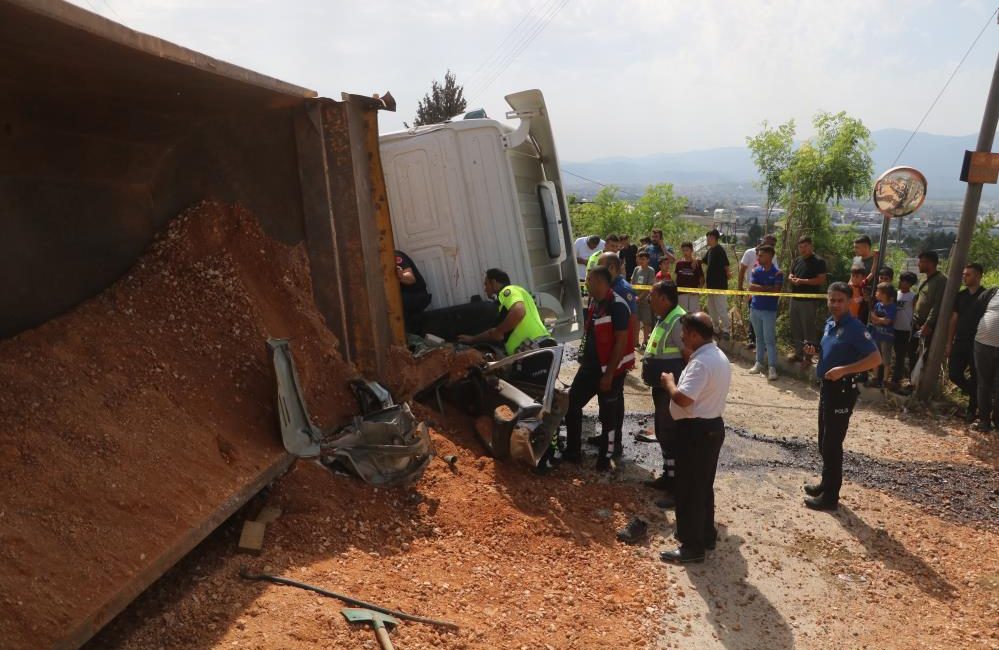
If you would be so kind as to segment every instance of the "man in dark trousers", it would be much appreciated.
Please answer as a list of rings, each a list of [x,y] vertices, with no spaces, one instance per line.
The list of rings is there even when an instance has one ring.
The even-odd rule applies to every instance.
[[[618,255],[623,262],[625,278],[630,279],[634,270],[637,265],[637,257],[638,249],[637,245],[631,243],[630,236],[626,234],[620,234],[620,249]]]
[[[803,488],[808,495],[804,505],[815,510],[837,510],[842,480],[843,444],[858,394],[857,375],[876,368],[883,362],[877,346],[864,324],[849,314],[849,304],[854,291],[844,282],[834,282],[827,291],[827,303],[830,314],[818,350],[812,345],[806,345],[805,353],[812,356],[819,353],[816,374],[821,383],[818,411],[818,440],[823,464],[821,482],[807,485]]]
[[[422,332],[422,313],[430,304],[433,296],[428,292],[425,280],[413,261],[405,252],[395,250],[396,275],[399,281],[403,305],[405,328],[407,332],[419,334]]]
[[[720,233],[716,228],[706,233],[707,250],[701,262],[705,265],[706,289],[726,290],[731,273],[727,254],[724,248],[720,243]],[[708,312],[713,319],[722,338],[729,338],[731,324],[728,309],[727,295],[722,294],[707,294],[707,306]]]
[[[969,263],[963,268],[962,279],[965,286],[957,295],[949,324],[946,351],[949,379],[963,392],[968,396],[969,402],[965,418],[969,423],[974,421],[977,414],[977,391],[976,372],[973,360],[974,350],[974,342],[979,321],[984,310],[979,310],[976,303],[985,289],[981,284],[984,268],[978,263]]]
[[[677,285],[670,281],[661,281],[653,285],[649,295],[651,309],[657,321],[650,335],[642,361],[642,379],[651,388],[654,407],[654,431],[661,448],[663,457],[663,473],[657,478],[645,481],[645,485],[666,492],[663,496],[656,500],[656,505],[662,508],[671,508],[675,506],[676,424],[670,414],[670,396],[662,385],[661,375],[668,372],[677,381],[686,363],[683,353],[681,318],[687,313],[679,303]],[[647,535],[647,523],[639,517],[633,517],[626,527],[617,532],[617,538],[624,543],[637,543]]]
[[[794,293],[822,294],[826,283],[827,269],[825,261],[814,254],[813,242],[810,236],[804,235],[799,238],[797,245],[799,255],[792,264],[788,280]],[[805,298],[791,298],[789,308],[789,317],[794,351],[788,359],[793,362],[802,361],[805,341],[814,341],[820,330],[820,321],[818,317],[821,300]]]
[[[652,287],[649,297],[651,308],[657,320],[648,342],[642,362],[642,377],[645,383],[651,387],[654,406],[654,431],[661,448],[664,461],[663,473],[657,478],[646,483],[650,486],[668,493],[656,503],[662,507],[674,506],[675,452],[676,425],[670,414],[670,397],[661,384],[662,373],[669,373],[677,382],[686,364],[683,357],[682,328],[679,321],[687,312],[679,304],[677,285],[670,281],[660,281]]]
[[[714,549],[717,539],[717,530],[714,523],[714,496],[713,487],[719,455],[725,436],[722,416],[731,380],[730,361],[713,340],[713,322],[707,314],[699,312],[681,316],[681,335],[688,362],[677,382],[668,371],[661,374],[661,385],[670,397],[670,413],[676,424],[676,470],[675,475],[676,523],[675,536],[680,543],[678,548],[660,553],[661,560],[674,563],[704,562],[706,550]]]
[[[915,299],[912,328],[912,337],[910,341],[909,368],[914,369],[920,354],[920,342],[922,342],[923,355],[929,350],[931,339],[938,325],[937,321],[947,280],[945,276],[938,270],[939,256],[935,251],[929,250],[918,254],[918,266],[919,272],[925,274],[925,278],[918,286]]]
[[[617,425],[621,418],[624,407],[623,384],[628,371],[634,367],[635,359],[633,330],[630,325],[631,312],[626,301],[613,291],[611,273],[606,267],[598,266],[587,272],[587,286],[591,301],[584,318],[584,328],[580,366],[569,390],[569,404],[566,416],[567,444],[562,459],[569,462],[581,462],[582,409],[596,394],[598,398],[601,435],[596,469],[603,472],[612,468],[611,459],[615,449],[621,445],[622,434]]]

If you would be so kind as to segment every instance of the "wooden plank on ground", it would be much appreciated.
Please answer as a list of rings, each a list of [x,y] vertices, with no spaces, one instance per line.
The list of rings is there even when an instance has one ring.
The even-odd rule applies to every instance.
[[[266,530],[266,524],[257,521],[245,520],[243,525],[237,549],[241,552],[259,553],[262,549]]]

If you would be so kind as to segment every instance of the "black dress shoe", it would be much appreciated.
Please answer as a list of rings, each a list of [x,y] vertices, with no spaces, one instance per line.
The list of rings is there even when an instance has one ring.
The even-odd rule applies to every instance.
[[[822,496],[817,497],[809,497],[804,499],[805,506],[812,510],[825,511],[836,511],[838,508],[838,502],[825,500]]]
[[[592,445],[599,446],[604,439],[604,435],[591,435],[586,438],[586,443]]]
[[[559,458],[559,462],[562,462],[575,464],[579,465],[582,461],[582,455],[577,452],[571,452],[563,451]]]
[[[619,541],[630,544],[634,544],[640,542],[647,536],[648,530],[648,526],[646,522],[635,515],[629,522],[627,526],[617,531],[616,536]]]
[[[595,467],[595,470],[599,472],[606,472],[612,469],[611,459],[604,457],[598,457]]]
[[[816,484],[807,484],[803,487],[806,494],[812,497],[818,497],[823,493],[824,489],[821,483]]]
[[[670,494],[667,494],[662,497],[655,500],[655,505],[660,508],[665,509],[671,509],[675,508],[676,504],[674,496]]]
[[[644,486],[663,491],[669,491],[672,480],[664,473],[657,478],[643,481]]]
[[[705,553],[702,551],[693,551],[682,546],[678,548],[660,553],[660,559],[664,562],[679,564],[694,563],[703,563],[705,559]]]

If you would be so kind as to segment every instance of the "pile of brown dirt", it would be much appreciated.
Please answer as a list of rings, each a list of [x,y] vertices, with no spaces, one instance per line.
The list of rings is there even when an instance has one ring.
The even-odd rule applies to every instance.
[[[234,553],[238,521],[188,558],[177,571],[158,583],[95,640],[93,648],[254,648],[377,647],[370,629],[351,626],[340,616],[341,602],[296,589],[240,579],[239,567],[282,575],[386,606],[460,624],[458,632],[405,621],[391,636],[398,648],[641,648],[654,646],[662,622],[675,610],[665,568],[643,547],[628,547],[614,540],[614,532],[648,495],[631,483],[610,482],[569,466],[548,477],[536,477],[522,468],[485,457],[467,419],[447,417],[447,429],[431,430],[439,454],[458,456],[454,470],[439,460],[432,463],[422,480],[409,490],[375,490],[349,477],[333,475],[314,464],[298,461],[293,471],[276,483],[267,504],[280,507],[284,514],[268,528],[263,552],[258,558]],[[417,406],[424,416],[436,415]]]
[[[0,597],[0,637],[8,647],[47,647],[108,600],[116,588],[135,576],[247,482],[284,456],[273,407],[275,388],[265,349],[266,337],[290,337],[310,409],[320,425],[337,425],[356,408],[345,381],[357,373],[335,355],[335,340],[315,308],[305,249],[281,244],[263,234],[256,221],[238,207],[204,202],[176,218],[126,276],[100,295],[59,318],[0,343]]]

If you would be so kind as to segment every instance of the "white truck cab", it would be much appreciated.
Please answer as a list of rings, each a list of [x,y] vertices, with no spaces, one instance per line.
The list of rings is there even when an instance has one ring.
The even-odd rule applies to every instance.
[[[512,110],[506,116],[513,124],[488,118],[470,117],[383,135],[380,146],[396,247],[412,258],[426,280],[432,299],[427,316],[437,310],[458,314],[466,304],[481,311],[482,281],[486,268],[504,269],[515,283],[530,291],[556,339],[568,340],[581,330],[583,308],[572,249],[573,239],[555,145],[543,94],[537,90],[528,90],[505,97]]]

